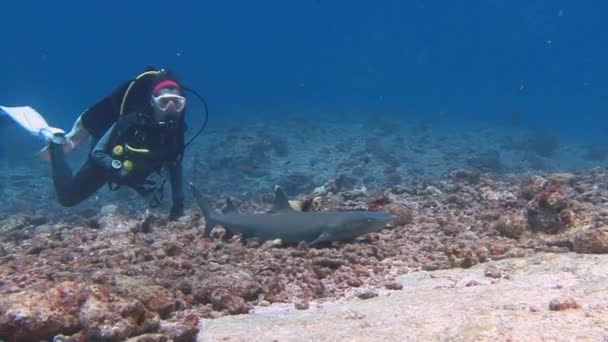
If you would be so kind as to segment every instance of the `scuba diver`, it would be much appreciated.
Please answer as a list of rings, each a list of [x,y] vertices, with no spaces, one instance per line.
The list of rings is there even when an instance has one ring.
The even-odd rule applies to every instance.
[[[107,183],[111,190],[115,190],[122,186],[131,188],[141,195],[149,199],[151,206],[159,206],[162,196],[162,192],[165,182],[164,178],[160,186],[147,178],[154,172],[161,174],[163,169],[168,170],[172,196],[169,220],[175,220],[184,215],[184,201],[182,163],[185,146],[185,113],[187,104],[184,89],[176,79],[168,71],[149,69],[135,78],[122,84],[109,95],[84,111],[77,119],[71,131],[66,134],[63,130],[55,128],[42,132],[48,145],[41,153],[50,160],[54,186],[59,203],[64,206],[73,206],[85,200]],[[66,160],[66,155],[72,152],[89,137],[94,144],[87,159],[74,175]]]

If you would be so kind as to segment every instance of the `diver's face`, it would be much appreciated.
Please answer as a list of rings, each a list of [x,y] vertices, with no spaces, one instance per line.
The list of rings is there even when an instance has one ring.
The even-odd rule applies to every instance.
[[[164,88],[152,97],[152,105],[154,117],[159,123],[163,123],[167,121],[179,119],[185,110],[186,100],[181,94],[179,90],[170,88]]]

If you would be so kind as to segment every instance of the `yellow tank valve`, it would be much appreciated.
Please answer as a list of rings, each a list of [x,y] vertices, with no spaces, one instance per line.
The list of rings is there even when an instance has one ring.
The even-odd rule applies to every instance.
[[[120,156],[124,153],[124,149],[122,145],[117,145],[113,147],[112,154],[115,156]]]
[[[126,159],[123,163],[123,169],[128,172],[131,172],[134,166],[132,162],[133,161],[127,160]]]

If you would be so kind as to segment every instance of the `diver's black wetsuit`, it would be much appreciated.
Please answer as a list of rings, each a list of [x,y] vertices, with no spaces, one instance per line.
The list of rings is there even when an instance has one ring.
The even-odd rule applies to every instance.
[[[62,145],[53,143],[49,144],[53,180],[58,201],[65,206],[73,206],[86,199],[108,182],[131,187],[141,194],[145,194],[145,189],[142,185],[148,175],[164,166],[168,167],[172,194],[172,204],[170,218],[175,219],[183,214],[183,183],[181,159],[184,148],[184,124],[183,119],[167,127],[160,126],[153,120],[150,99],[152,87],[159,82],[161,75],[154,74],[139,79],[129,88],[131,81],[125,83],[115,90],[112,94],[85,111],[81,116],[82,124],[96,142],[84,164],[74,176],[65,158]],[[121,175],[119,170],[114,169],[111,163],[115,158],[112,154],[112,150],[115,145],[127,146],[136,151],[146,150],[146,153],[134,153],[134,172],[130,172],[128,176]]]

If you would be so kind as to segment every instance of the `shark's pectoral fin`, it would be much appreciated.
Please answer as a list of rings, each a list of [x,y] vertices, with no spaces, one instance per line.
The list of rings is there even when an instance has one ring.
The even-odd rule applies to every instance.
[[[314,240],[307,244],[310,246],[313,246],[320,243],[330,241],[330,239],[331,235],[327,232],[323,232]]]

